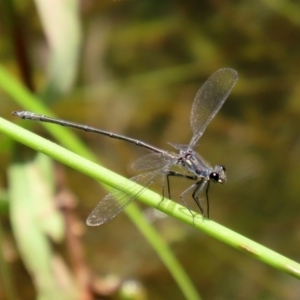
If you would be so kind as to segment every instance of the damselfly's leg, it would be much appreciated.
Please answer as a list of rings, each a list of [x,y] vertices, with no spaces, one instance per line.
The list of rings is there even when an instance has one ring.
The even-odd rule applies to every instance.
[[[209,203],[208,192],[210,184],[210,181],[207,181],[203,179],[204,180],[199,181],[197,186],[194,191],[192,195],[193,198],[200,210],[203,216],[209,218]],[[205,215],[205,211],[199,199],[199,197],[201,194],[205,185],[206,184],[207,184],[206,191],[206,213]]]
[[[207,184],[206,192],[206,196],[207,208],[207,217],[209,220],[209,198],[208,194],[210,185],[210,180]]]
[[[166,175],[167,179],[168,195],[170,200],[171,199],[170,186],[169,176],[170,177],[172,176],[177,177],[181,177],[186,178],[191,180],[195,180],[198,178],[195,176],[193,176],[180,173],[172,171],[168,171]]]
[[[195,216],[192,211],[187,204],[187,203],[184,198],[186,194],[192,190],[194,190],[192,196],[198,207],[203,217],[205,216],[205,211],[199,200],[199,196],[207,183],[207,181],[203,179],[201,179],[201,180],[192,185],[181,194],[180,197],[182,201],[187,208],[190,212],[194,220],[194,216]]]
[[[172,171],[168,171],[165,173],[163,173],[162,180],[162,198],[160,203],[159,204],[164,200],[165,194],[165,179],[167,182],[168,198],[171,199],[170,182],[169,176],[173,176],[185,178],[192,180],[196,180],[197,178],[196,176],[192,176]],[[187,206],[186,202],[183,200],[184,203],[186,207],[190,210]]]

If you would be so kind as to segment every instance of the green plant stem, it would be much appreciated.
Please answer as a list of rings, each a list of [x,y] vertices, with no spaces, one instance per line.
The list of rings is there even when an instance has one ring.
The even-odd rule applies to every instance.
[[[296,262],[281,255],[259,244],[208,219],[204,219],[201,215],[195,213],[193,218],[188,209],[168,199],[164,199],[161,203],[161,196],[149,190],[147,190],[138,198],[144,203],[160,210],[192,226],[205,232],[209,235],[272,266],[297,278],[300,278],[300,265]],[[118,186],[122,191],[126,192],[126,186],[133,184],[131,181],[71,152],[55,144],[0,118],[0,131],[8,135],[12,138],[65,164],[83,173],[112,187]]]

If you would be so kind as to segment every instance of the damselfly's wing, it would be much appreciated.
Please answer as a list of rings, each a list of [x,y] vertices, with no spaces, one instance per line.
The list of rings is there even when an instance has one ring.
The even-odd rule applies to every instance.
[[[194,148],[197,142],[202,135],[208,125],[217,113],[227,98],[235,84],[238,78],[238,73],[234,70],[229,68],[225,68],[217,71],[212,75],[208,79],[202,86],[198,91],[195,97],[192,108],[190,120],[193,133],[193,136],[190,142],[189,146],[190,150]]]
[[[151,153],[143,156],[138,159],[134,162],[133,163],[131,167],[136,170],[143,170],[159,168],[163,168],[171,163],[175,164],[177,158],[176,154],[174,154],[167,152],[163,152],[165,153]]]
[[[164,169],[160,169],[152,172],[143,173],[132,178],[129,182],[126,188],[126,192],[118,189],[114,189],[100,201],[90,214],[87,219],[87,225],[91,226],[95,226],[103,224],[107,222],[113,218],[119,213],[128,205],[138,197],[147,188],[151,185],[164,173]]]

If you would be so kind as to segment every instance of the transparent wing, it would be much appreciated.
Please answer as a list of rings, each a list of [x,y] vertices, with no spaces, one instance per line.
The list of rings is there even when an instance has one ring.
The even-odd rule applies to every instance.
[[[143,156],[138,159],[132,164],[132,168],[136,170],[142,170],[158,168],[162,168],[174,160],[174,158],[172,154],[167,152],[163,153],[151,153]]]
[[[193,136],[189,144],[189,148],[194,148],[197,142],[202,135],[208,125],[217,113],[223,104],[230,93],[236,82],[238,78],[238,73],[234,70],[229,68],[225,68],[217,71],[212,75],[208,79],[198,91],[195,97],[192,108],[190,121],[193,132]]]
[[[113,190],[100,201],[90,214],[87,219],[87,225],[91,226],[95,226],[100,225],[107,222],[113,218],[119,213],[128,205],[133,201],[147,188],[156,181],[158,177],[162,175],[165,169],[160,169],[152,172],[143,173],[132,178],[131,177],[131,181],[127,187],[128,191],[126,193],[120,190],[116,189]]]

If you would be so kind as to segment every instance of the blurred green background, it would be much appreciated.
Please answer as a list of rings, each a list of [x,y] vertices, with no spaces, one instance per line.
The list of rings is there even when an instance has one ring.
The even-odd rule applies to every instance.
[[[0,13],[1,38],[0,43],[0,57],[2,66],[36,94],[60,117],[137,138],[164,149],[171,149],[167,142],[188,143],[191,136],[189,116],[193,98],[204,81],[219,68],[230,67],[238,71],[239,81],[223,107],[202,137],[198,150],[212,165],[221,164],[226,165],[228,180],[225,186],[210,185],[211,219],[244,235],[292,259],[299,261],[300,163],[300,71],[300,4],[294,1],[107,1],[48,1],[12,1],[2,1]],[[165,267],[137,229],[123,213],[106,225],[94,228],[87,228],[84,222],[90,211],[106,193],[95,181],[73,170],[55,163],[55,190],[59,192],[59,201],[75,204],[72,223],[64,214],[67,231],[74,231],[80,236],[79,246],[70,245],[67,239],[54,247],[66,264],[85,269],[84,276],[95,279],[83,281],[99,289],[100,298],[77,298],[82,299],[103,299],[106,290],[108,299],[124,299],[110,285],[124,286],[131,279],[139,288],[139,299],[183,299],[183,295]],[[271,268],[171,218],[158,215],[150,208],[143,207],[145,214],[165,239],[194,284],[203,299],[300,299],[300,287],[296,279]],[[6,189],[9,184],[6,170],[13,159],[25,156],[29,150],[8,140],[6,136],[0,136],[1,187],[3,194],[1,221],[2,250],[9,265],[12,288],[20,299],[34,299],[36,285],[18,253],[5,204]],[[134,176],[129,164],[146,152],[132,145],[83,132],[75,132],[105,166],[127,177]],[[11,111],[23,109],[0,89],[0,116],[47,137],[51,138],[40,125],[18,120],[11,115]],[[171,192],[175,201],[188,183],[174,178]],[[82,263],[70,261],[70,252],[80,247]],[[0,299],[7,299],[4,285],[0,284]],[[159,184],[152,189],[160,192]]]

